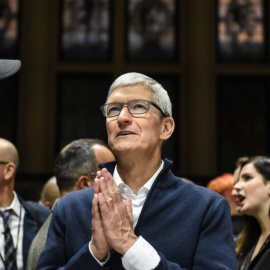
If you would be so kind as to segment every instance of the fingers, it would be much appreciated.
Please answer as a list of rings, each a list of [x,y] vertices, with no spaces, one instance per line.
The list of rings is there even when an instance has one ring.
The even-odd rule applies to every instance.
[[[98,172],[95,180],[94,195],[92,206],[93,218],[92,225],[93,229],[92,238],[93,247],[97,249],[96,254],[104,254],[103,250],[107,251],[111,247],[121,254],[124,254],[137,238],[134,233],[133,229],[132,206],[130,199],[123,202],[122,195],[111,174],[105,169]],[[128,243],[124,245],[123,243]]]
[[[99,204],[98,194],[94,194],[94,197],[92,203],[92,234],[91,241],[90,246],[91,244],[91,252],[93,252],[94,256],[100,260],[101,261],[106,255],[110,249],[111,248],[108,243],[105,237],[103,229],[103,225],[100,213]]]
[[[106,181],[104,177],[101,177],[100,180],[100,186],[99,201],[101,205],[104,203],[105,203],[110,210],[112,210],[114,206],[114,195],[111,190],[111,192],[109,192]],[[102,208],[101,208],[102,210],[104,209]]]
[[[94,193],[95,195],[99,193],[100,191],[100,183],[99,178],[96,177],[94,181]]]
[[[111,174],[105,168],[97,172],[97,176],[95,180],[95,185],[94,189],[97,196],[97,201],[100,212],[99,213],[101,220],[103,214],[107,215],[110,211],[114,212],[115,211],[122,215],[126,215],[131,225],[133,224],[131,200],[127,200],[124,204],[123,202],[122,195]]]
[[[108,203],[108,206],[111,210],[114,201],[114,203],[118,203],[122,202],[122,197],[121,193],[114,180],[112,176],[106,169],[102,169],[101,174],[99,185],[100,189],[100,191],[103,195],[105,199],[106,203]]]
[[[92,222],[99,221],[101,220],[100,212],[99,210],[98,199],[98,195],[96,194],[94,194],[94,197],[92,203]]]
[[[97,172],[94,182],[94,194],[98,194],[100,191],[100,182],[99,180],[101,176],[101,171],[97,171]]]

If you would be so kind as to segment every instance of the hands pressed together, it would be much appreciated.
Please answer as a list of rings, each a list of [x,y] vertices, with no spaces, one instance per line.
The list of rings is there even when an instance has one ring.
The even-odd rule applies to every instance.
[[[91,251],[96,258],[101,261],[105,258],[111,248],[123,255],[127,252],[130,247],[136,242],[137,238],[134,232],[133,228],[132,209],[131,200],[123,201],[121,193],[112,176],[106,169],[97,172],[97,174],[94,185],[94,198],[92,204],[92,236],[90,245]]]

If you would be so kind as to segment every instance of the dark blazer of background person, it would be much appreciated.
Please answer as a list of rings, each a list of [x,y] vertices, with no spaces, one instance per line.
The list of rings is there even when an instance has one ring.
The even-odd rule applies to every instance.
[[[50,212],[48,209],[39,204],[35,202],[25,202],[19,195],[18,197],[22,206],[25,210],[24,222],[23,229],[23,261],[24,269],[26,269],[26,265],[30,246],[41,225],[44,223]],[[30,205],[32,205],[32,210],[30,206]]]

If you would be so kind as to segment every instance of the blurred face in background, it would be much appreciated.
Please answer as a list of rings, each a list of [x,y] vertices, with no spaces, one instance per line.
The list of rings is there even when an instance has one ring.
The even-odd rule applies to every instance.
[[[235,197],[237,205],[237,209],[239,213],[256,217],[264,211],[269,211],[269,206],[270,200],[269,196],[270,192],[270,181],[266,181],[263,176],[256,169],[253,163],[249,163],[244,166],[240,172],[239,181],[237,181],[234,187],[232,194]]]

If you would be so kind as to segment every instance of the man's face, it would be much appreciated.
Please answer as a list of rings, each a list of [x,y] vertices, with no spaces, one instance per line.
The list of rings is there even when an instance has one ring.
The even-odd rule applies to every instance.
[[[164,119],[161,119],[159,110],[154,107],[155,106],[150,105],[149,111],[144,114],[134,115],[130,114],[127,107],[125,105],[118,116],[106,119],[106,124],[108,136],[108,141],[113,151],[117,156],[120,154],[141,153],[152,156],[156,153],[160,153],[163,140],[160,137],[162,129],[162,124]],[[153,101],[153,96],[151,91],[143,86],[139,85],[134,86],[120,87],[114,90],[109,97],[106,103],[118,102],[125,103],[130,101],[139,99]]]

